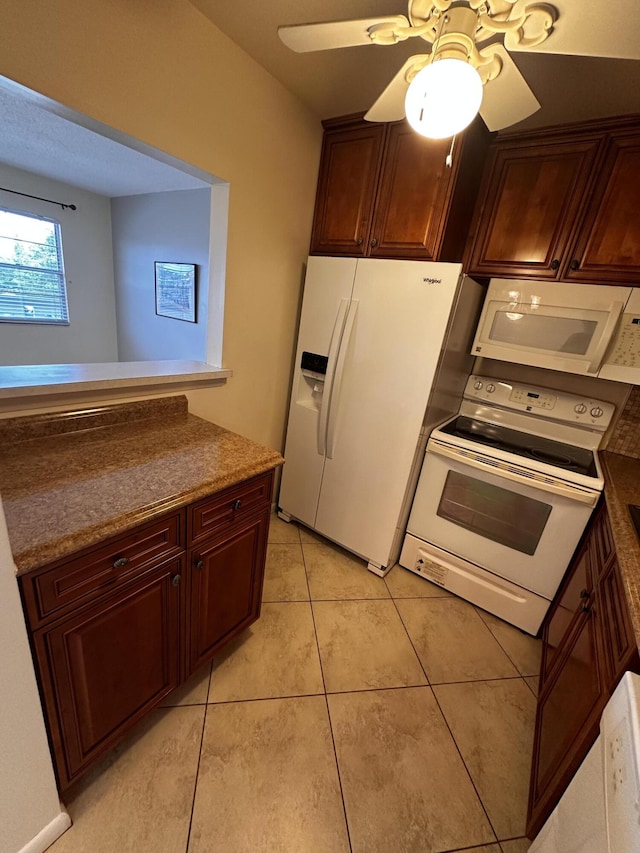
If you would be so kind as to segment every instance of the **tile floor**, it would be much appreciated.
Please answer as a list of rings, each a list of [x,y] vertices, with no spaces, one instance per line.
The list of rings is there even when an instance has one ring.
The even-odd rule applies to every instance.
[[[274,518],[272,522],[261,619],[171,697],[74,790],[66,803],[75,825],[49,849],[54,853],[313,853],[421,853],[464,850],[479,853],[524,853],[530,844],[523,837],[541,643],[397,566],[382,580],[367,571],[363,563],[310,532]]]

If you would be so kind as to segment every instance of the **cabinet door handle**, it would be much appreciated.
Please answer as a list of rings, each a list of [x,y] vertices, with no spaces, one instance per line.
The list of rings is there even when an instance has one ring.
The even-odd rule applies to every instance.
[[[374,237],[370,242],[371,248],[376,248],[378,244],[378,242],[377,238]]]
[[[590,604],[586,601],[582,604],[581,611],[583,613],[590,613],[592,608]]]
[[[201,570],[204,568],[204,561],[200,559],[199,558],[195,564],[196,569]]]
[[[573,259],[570,264],[570,269],[574,271],[578,270],[580,266],[580,264],[579,260],[575,259]]]
[[[172,585],[176,587],[180,585],[181,581],[181,575],[177,574],[172,577]]]
[[[233,509],[234,511],[238,511],[241,507],[242,503],[241,499],[237,499],[233,504]]]
[[[580,598],[583,599],[587,599],[590,597],[590,593],[586,588],[581,590],[580,594]]]
[[[560,263],[559,259],[553,259],[551,263],[551,268],[552,270],[556,270],[560,267]]]
[[[359,247],[363,245],[363,241],[364,242],[362,237],[358,237],[356,241],[357,246]]]
[[[114,560],[113,565],[113,569],[119,569],[125,567],[129,562],[129,558],[125,557],[119,557]]]

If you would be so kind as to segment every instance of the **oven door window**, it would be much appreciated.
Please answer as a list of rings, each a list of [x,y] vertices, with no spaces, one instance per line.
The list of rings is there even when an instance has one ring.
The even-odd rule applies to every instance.
[[[437,515],[485,538],[528,555],[534,555],[552,509],[551,505],[455,471],[448,471],[439,505]]]

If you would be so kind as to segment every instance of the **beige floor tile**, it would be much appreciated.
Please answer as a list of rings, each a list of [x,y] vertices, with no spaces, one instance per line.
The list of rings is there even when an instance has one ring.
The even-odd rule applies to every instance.
[[[313,607],[326,691],[333,692],[422,685],[427,683],[423,671],[392,601],[388,600],[337,601],[314,602]]]
[[[525,677],[525,681],[532,691],[537,698],[539,691],[539,682],[540,680],[538,676],[534,676],[530,677]]]
[[[302,546],[312,600],[366,599],[389,598],[389,592],[383,579],[375,575],[366,568],[364,561],[329,543],[309,543]]]
[[[300,542],[299,529],[296,522],[286,522],[279,518],[275,512],[271,514],[268,538],[268,543],[285,544],[297,544]]]
[[[162,703],[160,707],[172,707],[186,705],[206,704],[207,702],[211,669],[210,663],[203,666],[189,678],[186,682],[171,693]]]
[[[302,553],[302,548],[299,543],[295,544],[268,544],[262,601],[266,602],[287,601],[298,601],[309,600],[309,593]]]
[[[472,606],[458,597],[440,599],[400,599],[395,601],[431,684],[438,683],[512,677],[518,676],[518,672]]]
[[[493,842],[495,838],[430,689],[430,687],[329,695],[328,700],[352,845],[354,853],[428,853]]]
[[[500,844],[502,853],[527,853],[530,847],[532,842],[525,837],[523,838],[515,839],[507,841],[502,841]]]
[[[49,849],[50,853],[139,853],[146,850],[155,853],[175,853],[186,849],[204,718],[205,706],[191,706],[155,711],[138,727],[134,733],[81,781],[66,804],[74,825]]]
[[[476,607],[478,613],[519,671],[522,676],[539,676],[542,647],[542,641],[524,633],[517,628],[493,615]]]
[[[517,837],[524,834],[525,828],[536,702],[531,692],[522,679],[503,680],[434,686],[435,694],[499,839]]]
[[[190,842],[189,853],[304,853],[348,853],[349,847],[325,699],[320,696],[241,703],[208,707]]]
[[[329,544],[327,539],[311,529],[302,525],[299,527],[301,543],[305,544],[312,543]]]
[[[435,584],[396,564],[386,576],[385,581],[392,597],[397,598],[450,597],[451,593]]]
[[[209,694],[209,702],[221,702],[247,699],[270,698],[320,693],[324,690],[310,604],[305,602],[263,604],[260,619],[214,658]]]

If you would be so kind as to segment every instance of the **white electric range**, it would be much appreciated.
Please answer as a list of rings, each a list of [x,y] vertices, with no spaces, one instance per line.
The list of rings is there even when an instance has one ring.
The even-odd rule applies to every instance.
[[[399,564],[532,634],[536,635],[605,484],[596,452],[614,412],[614,406],[606,402],[569,395],[547,389],[472,375],[468,380],[459,414],[436,428],[430,435]]]

